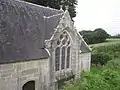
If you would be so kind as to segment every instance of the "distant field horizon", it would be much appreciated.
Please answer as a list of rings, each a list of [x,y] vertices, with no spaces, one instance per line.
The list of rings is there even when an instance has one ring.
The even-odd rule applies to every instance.
[[[113,32],[106,30],[103,28],[107,33],[113,36],[119,34],[120,34],[120,30],[116,32]],[[93,30],[91,29],[81,29],[83,30],[77,29],[79,31],[85,30],[86,31],[90,31],[88,30],[93,31],[97,28],[94,29]]]
[[[109,39],[109,37],[106,41],[106,42],[94,44],[90,44],[89,47],[94,47],[105,46],[115,44],[120,44],[120,38],[115,38],[111,39],[113,38]]]

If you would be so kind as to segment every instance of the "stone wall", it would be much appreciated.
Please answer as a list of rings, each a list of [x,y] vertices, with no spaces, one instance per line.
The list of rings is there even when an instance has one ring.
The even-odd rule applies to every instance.
[[[35,81],[35,87],[36,89],[34,90],[49,90],[48,86],[49,88],[49,60],[47,59],[42,59],[40,60],[35,60],[24,62],[13,63],[5,64],[1,64],[0,67],[0,90],[22,90],[22,86],[29,81]]]
[[[81,70],[88,71],[90,70],[91,60],[91,53],[90,52],[88,53],[82,53],[78,56],[81,58],[79,58],[81,61]]]

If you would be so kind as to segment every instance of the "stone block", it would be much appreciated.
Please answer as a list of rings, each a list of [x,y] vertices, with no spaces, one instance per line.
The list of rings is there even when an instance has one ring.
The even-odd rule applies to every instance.
[[[36,69],[32,69],[24,70],[22,73],[23,77],[25,75],[33,74],[38,72],[38,68],[34,68]]]
[[[2,64],[4,65],[0,65],[0,71],[3,70],[1,71],[6,70],[13,69],[14,68],[13,64]]]
[[[1,71],[1,78],[11,76],[12,74],[12,73],[16,70],[13,69],[9,70]]]
[[[25,63],[16,63],[18,64],[14,64],[14,68],[15,68],[19,71],[23,70],[24,68],[25,70]]]
[[[25,77],[20,77],[19,80],[22,81],[26,80],[28,78],[24,76]]]

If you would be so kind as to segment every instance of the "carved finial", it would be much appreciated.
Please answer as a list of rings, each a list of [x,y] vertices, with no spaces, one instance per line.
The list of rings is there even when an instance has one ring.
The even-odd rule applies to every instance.
[[[68,10],[69,8],[69,6],[65,6],[65,9]]]

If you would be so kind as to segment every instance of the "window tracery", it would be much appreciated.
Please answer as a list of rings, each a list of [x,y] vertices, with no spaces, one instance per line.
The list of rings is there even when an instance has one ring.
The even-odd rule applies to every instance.
[[[71,43],[70,38],[67,32],[65,30],[59,37],[57,41],[56,42],[55,57],[55,71],[57,71],[69,68],[70,66],[70,47]]]

